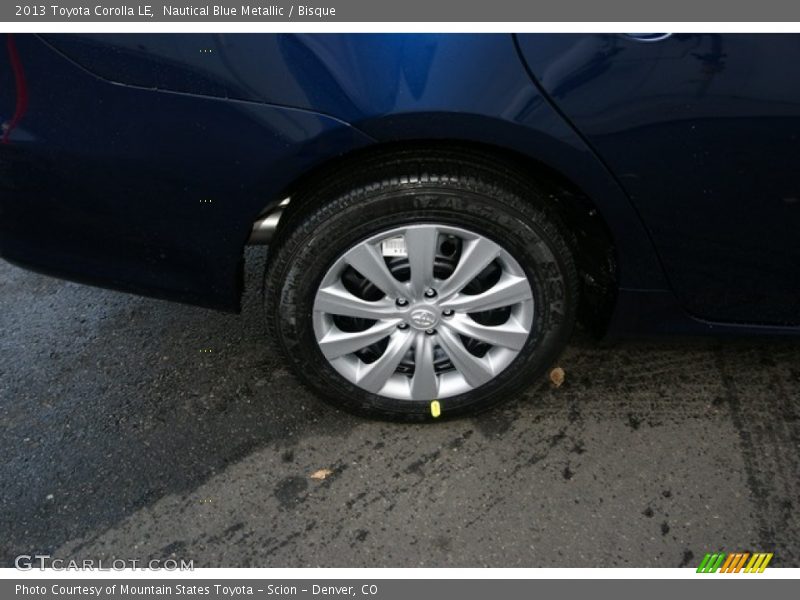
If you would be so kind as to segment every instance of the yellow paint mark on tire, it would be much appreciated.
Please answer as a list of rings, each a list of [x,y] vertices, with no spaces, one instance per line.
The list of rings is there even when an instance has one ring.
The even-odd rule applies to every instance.
[[[432,417],[436,418],[440,416],[441,412],[441,408],[440,403],[436,400],[435,400],[431,402],[430,408]]]

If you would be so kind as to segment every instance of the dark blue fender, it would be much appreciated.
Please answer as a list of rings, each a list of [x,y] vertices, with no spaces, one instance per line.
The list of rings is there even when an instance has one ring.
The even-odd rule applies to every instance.
[[[32,35],[15,35],[14,40],[24,71],[27,100],[26,112],[0,148],[0,254],[8,260],[55,275],[144,294],[231,310],[238,309],[241,290],[242,250],[257,214],[299,175],[318,163],[375,142],[340,120],[306,110],[192,95],[156,91],[105,82],[58,54]],[[13,113],[16,100],[7,93],[15,88],[13,75],[6,65],[0,85],[2,115]]]
[[[710,326],[687,316],[676,302],[649,234],[622,185],[574,125],[541,87],[523,59],[512,35],[205,35],[115,35],[14,36],[25,76],[28,107],[0,148],[0,252],[4,257],[65,276],[167,298],[231,309],[239,307],[241,253],[253,220],[265,208],[274,205],[291,186],[331,160],[394,142],[462,140],[513,151],[562,174],[590,198],[611,233],[616,251],[620,303],[613,322],[616,329],[691,330]],[[0,72],[0,117],[15,113],[15,71],[5,64]]]

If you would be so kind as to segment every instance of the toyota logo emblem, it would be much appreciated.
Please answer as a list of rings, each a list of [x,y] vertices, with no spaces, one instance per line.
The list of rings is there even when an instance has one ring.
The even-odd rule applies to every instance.
[[[422,308],[413,310],[410,314],[410,319],[415,326],[426,329],[431,327],[436,323],[437,319],[436,315],[430,310]]]

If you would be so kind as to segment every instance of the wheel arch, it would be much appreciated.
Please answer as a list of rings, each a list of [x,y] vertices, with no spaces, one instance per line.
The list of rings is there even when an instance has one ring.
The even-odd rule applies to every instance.
[[[278,224],[277,235],[292,228],[293,216],[302,214],[308,207],[302,200],[306,190],[315,189],[334,175],[363,168],[365,161],[389,160],[400,155],[455,149],[491,161],[515,172],[524,179],[536,179],[539,184],[546,183],[552,190],[549,206],[557,217],[563,232],[573,251],[581,277],[581,303],[578,311],[582,322],[599,335],[604,334],[613,313],[619,279],[619,247],[612,232],[597,203],[566,175],[537,159],[510,148],[478,141],[454,138],[424,139],[420,138],[381,142],[336,157],[320,164],[299,176],[280,194],[280,199],[292,198]],[[270,206],[274,208],[280,200],[275,200]]]

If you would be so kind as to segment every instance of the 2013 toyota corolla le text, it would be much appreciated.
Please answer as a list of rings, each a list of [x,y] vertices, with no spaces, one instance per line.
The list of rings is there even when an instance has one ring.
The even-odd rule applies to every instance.
[[[327,400],[362,415],[422,421],[483,409],[520,391],[555,362],[579,318],[600,334],[706,333],[796,335],[800,328],[800,78],[788,66],[800,61],[800,36],[718,34],[480,35],[52,34],[7,36],[0,71],[0,254],[9,261],[67,278],[227,310],[239,310],[244,246],[269,244],[264,300],[269,336],[298,377]]]

